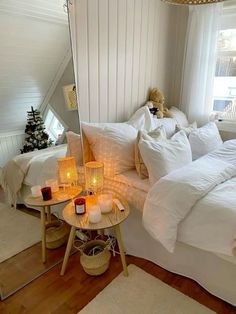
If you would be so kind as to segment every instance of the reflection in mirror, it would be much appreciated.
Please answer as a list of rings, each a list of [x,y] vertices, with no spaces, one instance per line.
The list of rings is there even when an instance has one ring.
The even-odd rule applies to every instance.
[[[73,161],[75,167],[79,167],[82,163],[82,150],[80,146],[80,134],[79,119],[68,22],[67,10],[65,6],[65,0],[52,0],[48,1],[36,0],[27,3],[22,0],[1,1],[0,8],[1,54],[0,63],[1,69],[0,92],[0,192],[0,291],[2,300],[62,260],[65,248],[63,244],[67,237],[67,228],[58,217],[69,198],[80,191],[79,187],[59,189],[57,173],[57,159],[66,156],[76,157]],[[51,206],[46,206],[42,199],[41,188],[50,186],[52,193]],[[45,239],[47,250],[41,242],[41,238]],[[50,228],[46,229],[43,218]],[[44,210],[47,215],[45,220]]]

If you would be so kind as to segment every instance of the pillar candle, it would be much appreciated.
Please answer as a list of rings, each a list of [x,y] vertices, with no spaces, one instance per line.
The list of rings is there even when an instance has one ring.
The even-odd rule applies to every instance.
[[[112,211],[112,194],[100,194],[102,195],[98,195],[98,205],[100,206],[102,214],[103,213],[108,213]]]
[[[88,218],[90,223],[96,223],[100,222],[102,217],[101,214],[101,210],[99,206],[98,205],[95,205],[91,206],[88,210]]]

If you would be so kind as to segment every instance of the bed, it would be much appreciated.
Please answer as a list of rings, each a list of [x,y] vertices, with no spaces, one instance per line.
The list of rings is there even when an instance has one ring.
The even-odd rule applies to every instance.
[[[181,127],[177,135],[168,135],[177,142],[175,154],[182,144],[181,155],[184,151],[188,142],[188,150],[191,149],[191,162],[190,157],[173,159],[172,161],[179,163],[177,168],[171,166],[166,175],[161,171],[160,179],[152,180],[154,172],[145,159],[145,154],[141,154],[149,174],[149,179],[140,179],[134,167],[134,161],[129,158],[133,153],[133,147],[137,137],[127,125],[119,124],[86,124],[82,123],[82,127],[90,145],[94,158],[104,162],[105,168],[105,190],[111,190],[123,196],[128,202],[131,208],[130,217],[121,225],[124,244],[127,254],[145,258],[170,271],[193,279],[211,293],[236,306],[236,260],[233,249],[235,245],[236,227],[236,200],[235,196],[236,180],[236,140],[223,143],[215,125],[211,123],[204,128],[196,129],[196,125],[191,125],[186,121],[185,129],[186,133],[183,137]],[[143,108],[143,115],[136,113],[128,124],[138,129],[143,128],[153,128],[152,119]],[[220,201],[215,213],[211,202],[207,202],[209,206],[201,202],[204,197],[215,188],[214,202]],[[188,201],[183,214],[179,200],[190,199],[179,187],[184,186],[198,205]],[[231,197],[230,205],[222,207],[223,201],[217,198],[218,189],[222,186],[222,193],[228,191],[227,197]],[[166,207],[164,200],[168,206],[167,213],[172,209],[177,222],[174,226],[162,210]],[[182,175],[178,176],[178,166],[181,173],[188,173],[187,167],[193,168],[189,173],[193,176],[181,182]],[[162,139],[158,145],[168,151],[169,147]],[[200,185],[193,177],[199,173]],[[173,192],[177,193],[173,198],[174,202],[168,202],[171,198]],[[199,144],[203,138],[204,142],[199,153]],[[204,156],[208,156],[209,150],[211,152],[207,162]],[[159,199],[161,190],[165,197]],[[187,138],[186,134],[191,134],[193,139]],[[206,166],[200,170],[201,163]],[[221,213],[220,206],[226,214]],[[161,199],[164,202],[157,206]],[[154,168],[158,173],[161,169]],[[199,132],[199,137],[193,137]],[[173,243],[168,246],[170,239]],[[174,229],[176,238],[172,234]],[[218,154],[214,153],[218,148]],[[196,182],[196,186],[190,184]],[[171,235],[169,240],[167,234]],[[208,137],[208,142],[204,140]],[[197,211],[200,215],[195,215]],[[185,185],[189,182],[190,186]],[[169,195],[168,190],[172,191]]]
[[[143,209],[150,185],[147,179],[144,183],[138,176],[135,170],[132,170],[117,176],[113,179],[105,178],[105,189],[110,190],[122,195],[128,202],[131,208],[129,217],[121,226],[122,235],[126,253],[135,256],[144,258],[151,261],[167,270],[191,278],[197,282],[208,291],[214,295],[236,306],[236,258],[228,255],[208,251],[187,244],[177,240],[174,253],[171,253],[166,250],[161,243],[155,240],[147,231],[144,227],[142,221]]]

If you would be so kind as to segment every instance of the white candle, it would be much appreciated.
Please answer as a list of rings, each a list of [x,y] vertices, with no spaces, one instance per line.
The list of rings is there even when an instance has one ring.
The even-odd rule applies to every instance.
[[[59,191],[58,181],[55,179],[50,179],[45,181],[45,186],[50,187],[51,187],[51,189],[53,193]]]
[[[33,197],[40,197],[42,195],[41,192],[41,186],[39,185],[35,185],[37,186],[32,186],[31,188],[31,192]]]
[[[98,205],[95,205],[91,206],[88,210],[88,218],[90,223],[96,223],[100,222],[102,217],[101,214],[101,210],[99,206]]]
[[[102,194],[98,196],[98,205],[100,206],[102,214],[103,213],[108,213],[112,211],[112,194]]]

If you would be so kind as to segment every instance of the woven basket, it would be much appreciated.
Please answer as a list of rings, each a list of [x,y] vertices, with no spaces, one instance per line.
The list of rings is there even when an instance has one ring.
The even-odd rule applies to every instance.
[[[46,231],[46,247],[49,249],[55,249],[61,246],[65,243],[67,242],[69,234],[70,229],[69,227],[64,221],[60,220],[56,220],[52,222],[47,224]]]
[[[88,242],[79,248],[81,254],[80,258],[80,262],[85,272],[90,275],[97,276],[103,274],[109,267],[110,260],[111,256],[111,254],[109,250],[109,245],[107,242],[100,240],[93,240]],[[97,245],[102,246],[103,250],[99,253],[95,255],[91,256],[87,255],[87,251],[88,253],[93,247]]]

